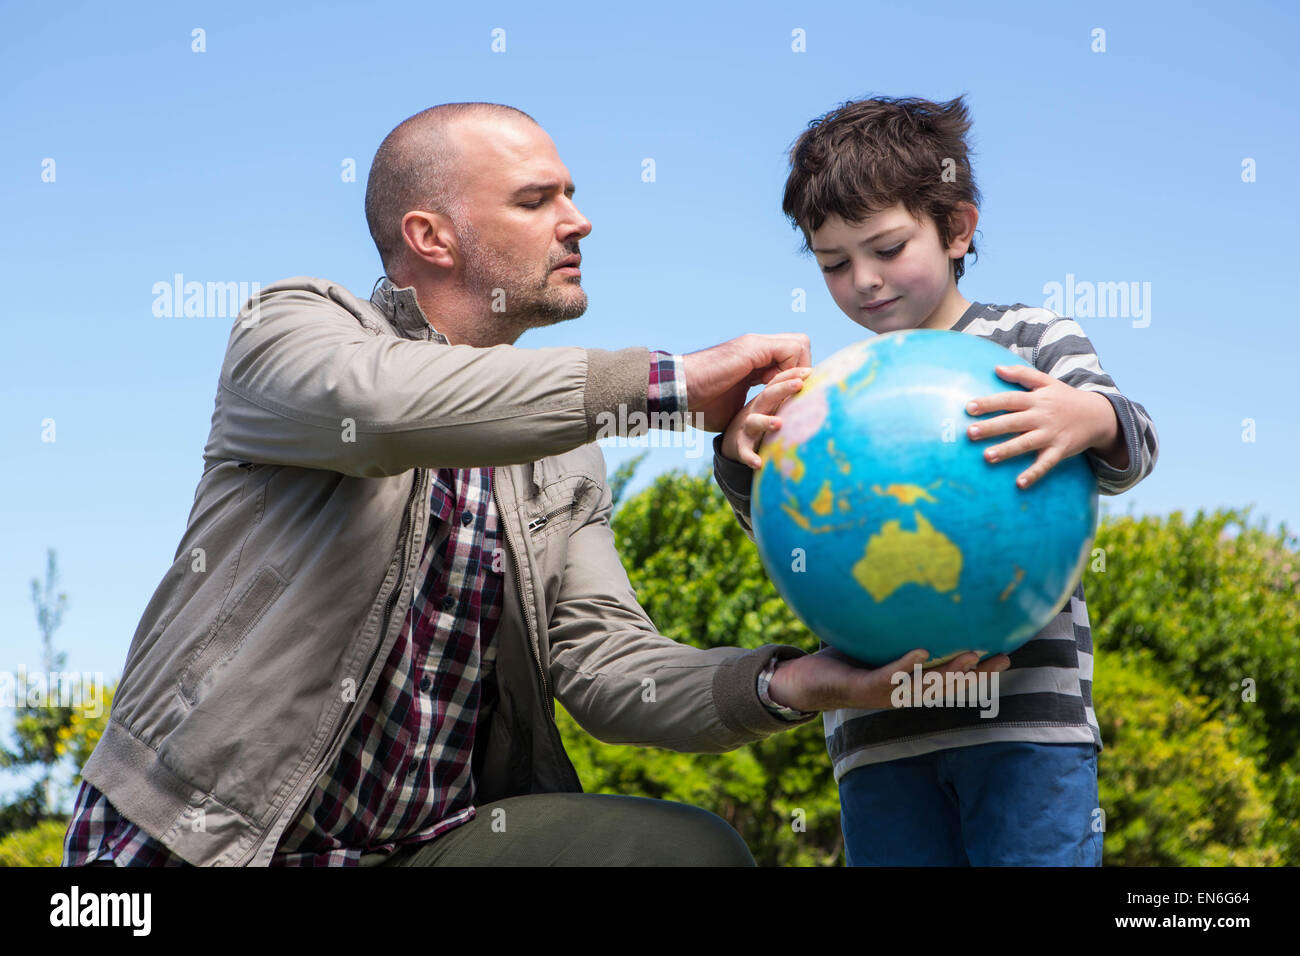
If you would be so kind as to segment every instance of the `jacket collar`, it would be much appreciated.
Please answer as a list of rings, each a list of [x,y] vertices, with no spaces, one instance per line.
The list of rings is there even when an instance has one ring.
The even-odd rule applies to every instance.
[[[385,274],[376,283],[369,301],[382,312],[387,320],[406,337],[424,339],[428,337],[440,344],[449,344],[445,336],[432,327],[418,302],[413,285],[399,289]]]

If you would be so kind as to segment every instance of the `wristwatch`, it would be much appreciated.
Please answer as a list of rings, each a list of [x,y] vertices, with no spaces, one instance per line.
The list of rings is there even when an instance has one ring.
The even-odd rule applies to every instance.
[[[757,683],[757,688],[760,701],[773,713],[785,719],[793,721],[805,719],[814,715],[818,712],[805,712],[778,704],[771,699],[769,695],[770,683],[779,662],[775,654],[758,676]]]

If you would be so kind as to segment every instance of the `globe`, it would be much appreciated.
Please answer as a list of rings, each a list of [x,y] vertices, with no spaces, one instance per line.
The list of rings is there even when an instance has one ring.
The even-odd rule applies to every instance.
[[[929,667],[973,649],[983,657],[1018,649],[1063,609],[1081,574],[1096,531],[1098,491],[1094,474],[1081,454],[1065,459],[1025,490],[1015,481],[1036,459],[1038,450],[990,464],[983,456],[985,448],[1013,439],[1019,432],[972,440],[966,433],[970,423],[1008,413],[1000,410],[973,417],[964,409],[968,400],[1022,388],[996,375],[995,365],[1030,364],[993,341],[954,331],[903,329],[844,348],[815,367],[801,390],[780,407],[781,427],[760,446],[761,465],[751,491],[751,517],[759,554],[779,593],[810,630],[828,644],[864,664],[880,667],[919,647],[930,651]]]

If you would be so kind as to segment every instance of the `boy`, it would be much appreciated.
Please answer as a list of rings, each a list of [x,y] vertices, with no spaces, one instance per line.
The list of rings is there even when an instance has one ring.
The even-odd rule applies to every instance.
[[[792,147],[783,210],[803,232],[805,249],[815,253],[833,300],[855,322],[876,333],[915,328],[950,330],[989,338],[1031,362],[1035,368],[999,367],[1009,391],[975,400],[966,410],[973,416],[1005,412],[967,427],[970,441],[998,437],[984,453],[990,462],[1036,451],[1035,460],[1016,480],[1026,489],[1063,459],[1082,452],[1096,474],[1101,494],[1119,495],[1151,472],[1159,452],[1156,431],[1144,409],[1119,393],[1078,323],[1040,308],[969,303],[957,290],[978,218],[979,194],[971,174],[965,136],[971,124],[961,96],[942,105],[915,98],[880,98],[847,103],[810,124]],[[827,744],[840,794],[847,865],[1101,865],[1102,819],[1098,809],[1096,754],[1103,747],[1091,699],[1092,645],[1082,581],[1054,619],[1011,657],[1000,677],[998,716],[987,718],[976,707],[935,710],[827,710],[823,715]],[[800,387],[808,369],[790,369],[773,379],[715,440],[714,476],[750,538],[749,491],[762,437],[781,426],[776,411]],[[767,675],[770,698],[781,704],[780,667]]]

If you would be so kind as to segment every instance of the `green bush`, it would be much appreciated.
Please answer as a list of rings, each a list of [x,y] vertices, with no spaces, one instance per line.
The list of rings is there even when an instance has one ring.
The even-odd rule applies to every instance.
[[[726,754],[685,754],[657,749],[605,745],[587,735],[562,708],[557,708],[562,738],[587,791],[646,796],[689,803],[718,814],[741,833],[759,865],[828,865],[843,862],[838,796],[819,720]],[[744,535],[709,476],[671,472],[621,506],[613,521],[622,560],[642,605],[663,635],[702,648],[721,646],[757,647],[767,643],[791,644],[815,652],[819,643],[780,599],[762,567],[753,544]]]
[[[1199,514],[1189,526],[1178,512],[1166,519],[1126,517],[1103,521],[1096,544],[1105,550],[1105,570],[1089,569],[1085,581],[1096,646],[1094,698],[1106,748],[1101,755],[1099,787],[1107,825],[1104,860],[1107,865],[1270,865],[1299,859],[1300,779],[1297,769],[1300,625],[1294,590],[1300,571],[1292,538],[1246,527],[1247,511]],[[710,476],[671,472],[622,505],[613,521],[621,557],[641,603],[664,635],[701,648],[786,643],[814,652],[819,644],[780,599]],[[826,865],[843,863],[838,797],[819,721],[723,755],[698,755],[600,744],[557,708],[563,740],[588,791],[680,800],[718,813],[742,834],[760,865]],[[1243,700],[1244,677],[1256,680],[1258,702]],[[1231,541],[1224,530],[1236,522],[1244,529]]]
[[[1105,746],[1099,760],[1099,791],[1106,824],[1104,862],[1108,865],[1138,866],[1273,865],[1281,863],[1282,849],[1269,841],[1264,830],[1270,807],[1261,790],[1261,774],[1254,761],[1244,753],[1244,730],[1233,721],[1214,718],[1206,697],[1182,695],[1157,676],[1148,651],[1101,655],[1093,677],[1098,720]]]
[[[61,865],[64,839],[68,824],[67,820],[52,819],[41,823],[34,828],[10,834],[0,840],[0,867],[56,867]]]

